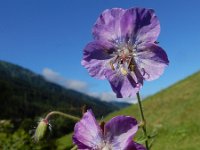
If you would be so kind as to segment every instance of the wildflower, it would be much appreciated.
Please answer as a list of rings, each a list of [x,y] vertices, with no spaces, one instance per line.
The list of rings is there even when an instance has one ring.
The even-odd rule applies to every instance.
[[[133,138],[138,129],[137,121],[133,118],[128,116],[118,116],[113,118],[108,122],[100,126],[97,122],[91,110],[88,110],[83,116],[83,118],[75,125],[73,139],[74,142],[77,146],[79,150],[145,150],[145,148],[141,145],[132,141]]]
[[[152,9],[138,8],[124,9],[118,8],[114,8],[109,10],[105,10],[99,17],[94,25],[93,30],[94,41],[91,42],[84,47],[83,59],[81,63],[88,71],[91,76],[100,79],[108,79],[113,90],[119,98],[124,97],[133,97],[139,91],[143,84],[144,79],[145,80],[149,81],[157,78],[163,73],[164,69],[169,63],[167,55],[163,49],[158,46],[157,38],[160,32],[160,25],[159,21],[157,17]]]

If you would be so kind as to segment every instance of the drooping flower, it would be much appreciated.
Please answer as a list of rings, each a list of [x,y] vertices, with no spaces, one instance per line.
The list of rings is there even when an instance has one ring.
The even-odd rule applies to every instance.
[[[84,49],[83,59],[81,63],[88,71],[91,76],[101,79],[108,79],[110,83],[113,90],[119,98],[124,97],[133,97],[139,91],[143,84],[143,80],[153,80],[159,77],[163,73],[164,69],[169,63],[167,55],[163,49],[159,47],[156,41],[158,36],[160,32],[160,25],[159,21],[157,17],[152,9],[138,8],[124,9],[118,8],[114,8],[109,10],[105,10],[99,17],[94,25],[93,30],[94,41],[90,42]]]
[[[118,116],[113,118],[108,122],[104,124],[100,128],[100,126],[97,122],[91,110],[88,110],[83,116],[83,118],[77,123],[76,124],[74,129],[73,142],[77,145],[79,150],[146,150],[145,147],[140,144],[137,143],[132,140],[134,136],[138,129],[137,121],[133,118],[128,116]]]
[[[44,138],[45,135],[47,130],[50,125],[47,119],[41,119],[36,129],[35,133],[33,137],[35,141],[35,142],[39,142],[40,140]]]

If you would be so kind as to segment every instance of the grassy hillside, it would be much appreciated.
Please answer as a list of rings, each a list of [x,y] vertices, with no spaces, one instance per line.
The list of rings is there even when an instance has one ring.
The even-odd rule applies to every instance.
[[[146,118],[148,125],[148,131],[150,132],[154,131],[159,132],[154,142],[152,150],[200,150],[200,72],[195,74],[154,95],[147,98],[143,101],[144,109]],[[139,111],[137,105],[133,105],[131,106],[116,112],[110,114],[106,119],[107,120],[117,115],[128,115],[135,116],[139,121],[140,119]],[[140,132],[137,136],[139,136]]]

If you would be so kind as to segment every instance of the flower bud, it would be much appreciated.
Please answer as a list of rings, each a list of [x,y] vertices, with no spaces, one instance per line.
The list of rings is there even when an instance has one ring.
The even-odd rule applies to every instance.
[[[44,119],[41,119],[41,120],[38,125],[35,132],[34,136],[34,140],[37,142],[38,142],[44,137],[46,132],[49,125],[48,120]]]

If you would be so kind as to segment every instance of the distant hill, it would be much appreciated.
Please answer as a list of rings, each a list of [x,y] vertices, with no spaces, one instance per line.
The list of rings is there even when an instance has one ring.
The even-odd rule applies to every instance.
[[[143,101],[144,107],[144,112],[147,120],[148,130],[150,132],[154,131],[158,132],[158,136],[157,136],[153,145],[152,150],[199,150],[200,148],[200,87],[200,72],[196,73],[164,90],[163,90],[156,94],[147,98]],[[126,115],[135,116],[139,122],[140,118],[138,106],[134,104],[134,105],[121,110],[110,114],[106,119],[107,120],[117,115]]]
[[[131,105],[130,103],[122,102],[115,101],[111,101],[110,103],[118,108],[121,108],[119,109],[127,107]]]
[[[53,83],[47,81],[40,75],[38,75],[29,70],[19,66],[4,61],[0,61],[0,103],[1,101],[0,109],[1,111],[0,118],[4,119],[5,118],[12,118],[28,117],[35,117],[35,115],[40,115],[54,109],[58,109],[59,110],[77,115],[80,115],[81,111],[81,106],[86,105],[94,110],[98,116],[101,116],[118,109],[124,106],[128,106],[130,104],[124,103],[113,102],[111,103],[102,101],[98,99],[70,89],[66,89],[60,86]]]
[[[90,108],[92,108],[97,116],[98,117],[104,116],[109,113],[117,110],[122,107],[126,106],[128,105],[123,103],[113,104],[108,102],[104,102],[98,99],[84,94],[70,89],[66,89],[60,86],[53,83],[47,81],[40,75],[36,74],[29,70],[20,66],[3,61],[0,61],[0,108],[1,112],[0,115],[0,119],[9,119],[20,125],[23,119],[32,119],[42,116],[50,111],[54,110],[58,110],[64,112],[78,116],[81,116],[81,107],[85,105]],[[74,125],[65,123],[72,128]]]

